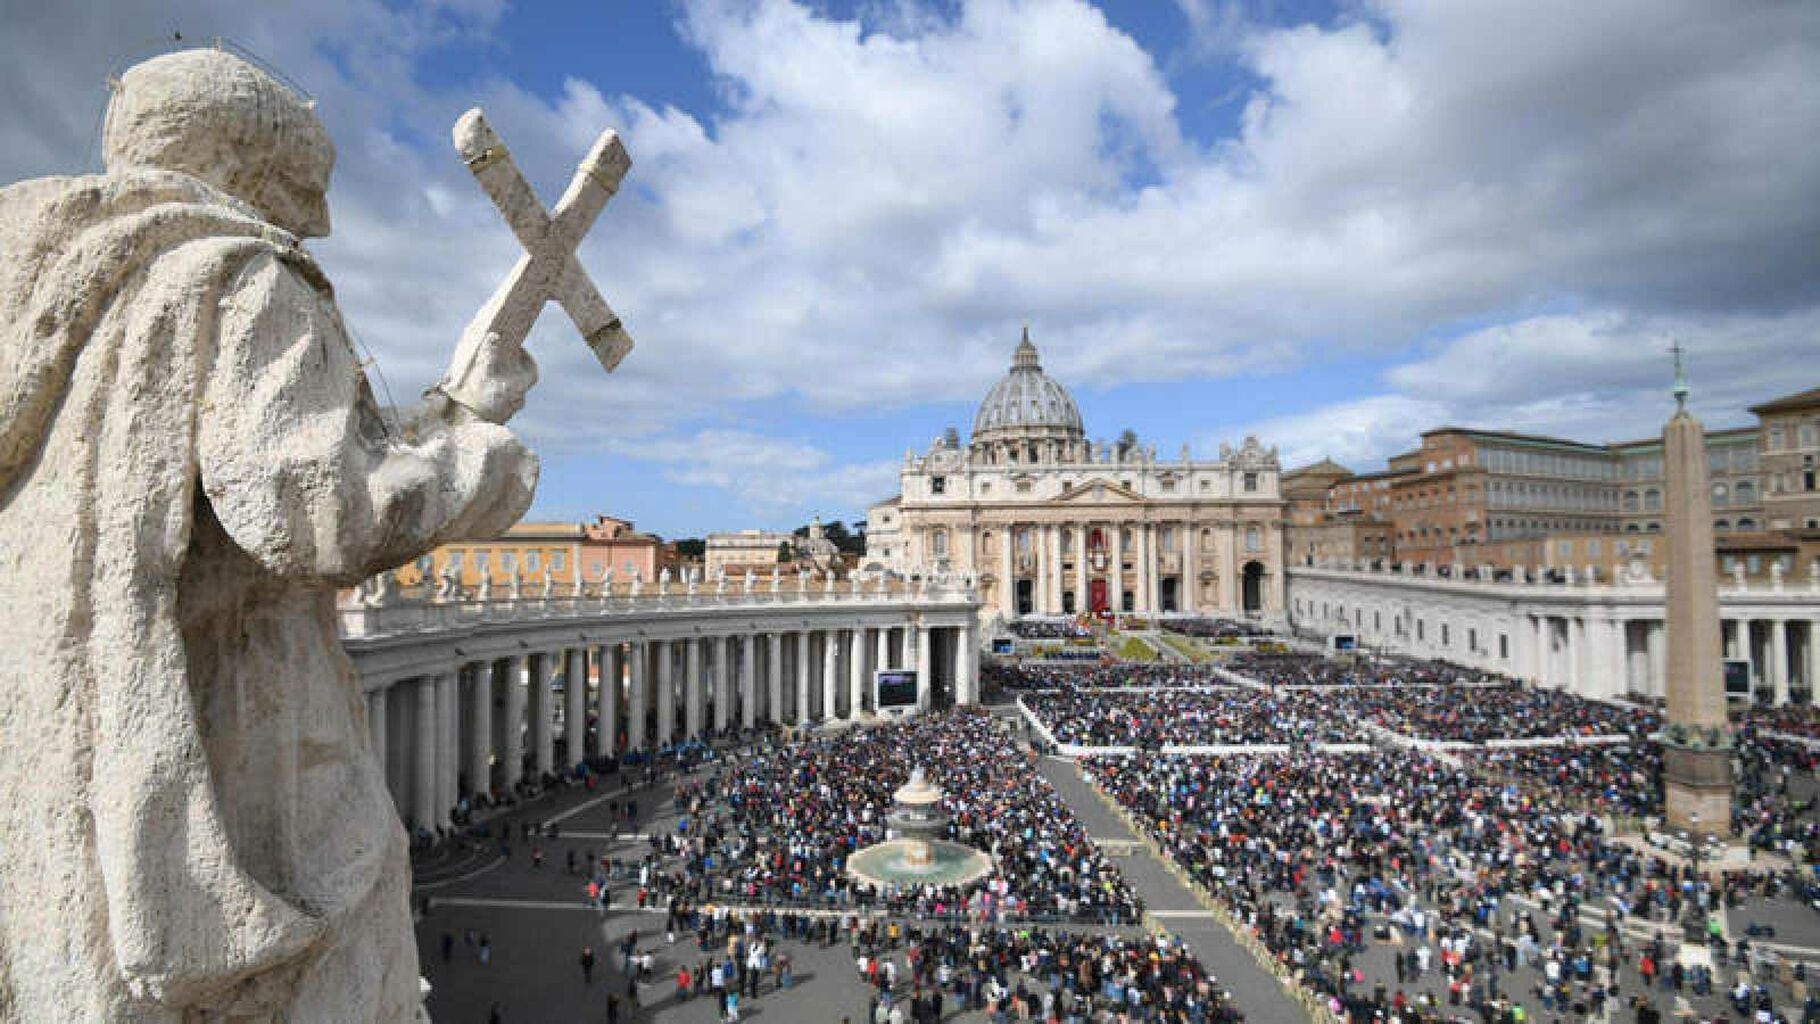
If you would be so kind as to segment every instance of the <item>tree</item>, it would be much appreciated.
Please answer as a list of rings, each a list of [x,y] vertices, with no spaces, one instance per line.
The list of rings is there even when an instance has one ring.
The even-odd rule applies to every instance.
[[[1131,452],[1138,447],[1138,435],[1130,428],[1126,428],[1120,434],[1116,443],[1116,450],[1122,456]]]
[[[701,538],[684,538],[673,541],[673,546],[679,558],[688,559],[697,559],[705,557],[705,540]]]
[[[779,563],[788,563],[794,561],[795,555],[792,545],[787,541],[780,541],[776,555],[776,561]]]

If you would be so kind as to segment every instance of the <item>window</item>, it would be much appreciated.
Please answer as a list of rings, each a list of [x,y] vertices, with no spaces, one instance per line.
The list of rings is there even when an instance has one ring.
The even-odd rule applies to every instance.
[[[1784,429],[1779,425],[1769,427],[1767,438],[1767,450],[1776,451],[1782,449],[1784,445]]]
[[[930,493],[936,495],[945,494],[946,484],[945,477],[938,476],[930,478]]]
[[[1250,552],[1262,551],[1261,533],[1257,526],[1247,526],[1245,533],[1245,551]]]
[[[1170,478],[1166,478],[1161,481],[1161,489],[1163,493],[1174,493],[1176,489],[1176,481]]]
[[[1259,474],[1255,472],[1245,472],[1243,479],[1243,488],[1246,493],[1254,493],[1258,490]]]
[[[1499,634],[1499,659],[1508,661],[1510,657],[1509,650],[1509,638],[1508,634]]]
[[[549,566],[552,572],[560,572],[565,571],[566,560],[566,556],[564,552],[559,551],[550,553]]]
[[[1754,575],[1759,574],[1762,570],[1762,563],[1760,555],[1752,554],[1747,557],[1747,573]]]
[[[1751,531],[1756,529],[1757,525],[1751,517],[1740,518],[1737,522],[1737,529],[1741,531]]]
[[[946,558],[948,554],[948,530],[939,528],[931,531],[931,548],[935,558]]]
[[[516,551],[505,551],[500,553],[500,567],[505,573],[510,574],[515,572],[518,564]]]
[[[1723,519],[1715,520],[1714,527],[1715,532],[1726,532],[1730,530],[1731,526],[1730,521]]]
[[[1729,504],[1729,492],[1727,486],[1723,483],[1718,483],[1713,485],[1712,490],[1712,501],[1715,506],[1723,506]]]
[[[1659,511],[1661,507],[1661,493],[1658,489],[1652,488],[1644,492],[1644,503],[1646,511]]]
[[[474,553],[474,567],[477,573],[484,575],[490,574],[490,552],[486,550],[476,550]]]
[[[465,552],[459,549],[448,552],[445,571],[452,571],[457,574],[461,573],[465,566]]]
[[[990,482],[982,482],[980,486],[980,492],[983,496],[991,493],[991,486]]]
[[[1017,494],[1027,494],[1031,492],[1032,488],[1032,483],[1028,480],[1020,480],[1015,483],[1014,488]]]

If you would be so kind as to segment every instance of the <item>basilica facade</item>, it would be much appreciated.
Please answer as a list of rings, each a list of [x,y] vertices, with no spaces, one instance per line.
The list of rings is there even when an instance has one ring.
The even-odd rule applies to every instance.
[[[869,508],[866,566],[906,574],[953,573],[978,577],[984,615],[1019,616],[1122,612],[1279,617],[1284,607],[1283,543],[1285,503],[1279,494],[1277,454],[1249,436],[1237,450],[1223,444],[1218,460],[1196,462],[1185,445],[1175,460],[1159,459],[1155,449],[1127,436],[1115,442],[1088,441],[1077,406],[1065,387],[1044,372],[1027,330],[1007,374],[985,395],[965,444],[953,429],[920,454],[907,452],[900,476],[900,494]]]

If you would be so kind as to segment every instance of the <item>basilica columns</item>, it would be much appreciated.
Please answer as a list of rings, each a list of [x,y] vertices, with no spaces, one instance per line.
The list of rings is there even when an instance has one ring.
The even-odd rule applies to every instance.
[[[839,650],[838,633],[834,631],[822,631],[821,635],[823,655],[822,695],[821,718],[828,719],[836,718],[838,705],[838,666]]]
[[[1090,587],[1090,568],[1087,557],[1087,536],[1091,527],[1085,524],[1076,524],[1074,528],[1075,544],[1074,562],[1075,566],[1075,610],[1077,614],[1091,612]]]
[[[1047,541],[1044,547],[1044,558],[1047,562],[1045,576],[1047,580],[1044,609],[1049,614],[1058,615],[1063,613],[1063,595],[1064,583],[1062,566],[1063,560],[1063,548],[1060,525],[1050,524],[1046,530]]]
[[[1109,537],[1108,541],[1111,559],[1108,569],[1107,594],[1108,605],[1115,614],[1124,611],[1123,594],[1123,563],[1124,559],[1123,540],[1123,528],[1115,523],[1108,528]]]
[[[1178,577],[1177,595],[1178,607],[1181,612],[1191,615],[1196,614],[1199,582],[1195,556],[1196,528],[1192,519],[1184,519],[1178,528],[1180,535],[1181,562]]]
[[[1016,598],[1016,544],[1017,532],[1015,524],[1004,524],[999,530],[1002,552],[1002,566],[999,590],[999,601],[1001,614],[1007,621],[1016,618],[1018,614]]]
[[[856,627],[848,632],[850,641],[848,650],[849,670],[849,719],[858,720],[863,712],[865,700],[866,632],[864,628]]]

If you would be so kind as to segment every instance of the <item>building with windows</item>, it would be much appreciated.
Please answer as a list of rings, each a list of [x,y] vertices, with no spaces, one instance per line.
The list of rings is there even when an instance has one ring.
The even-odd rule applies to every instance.
[[[1341,475],[1329,460],[1283,474],[1291,504],[1289,546],[1293,565],[1371,562],[1509,569],[1539,566],[1591,570],[1608,579],[1633,565],[1661,573],[1660,553],[1653,539],[1665,526],[1662,439],[1597,444],[1515,432],[1443,427],[1422,433],[1420,447],[1390,459],[1384,472]],[[1791,576],[1820,550],[1820,496],[1814,463],[1820,458],[1820,388],[1753,406],[1759,425],[1707,432],[1713,529],[1722,572],[1763,580],[1778,571]],[[1326,484],[1326,507],[1316,515],[1314,489]]]
[[[1026,330],[1008,372],[983,399],[965,444],[952,428],[920,454],[906,452],[898,495],[869,508],[866,567],[907,574],[954,573],[978,577],[983,613],[1011,617],[1111,612],[1280,615],[1283,608],[1284,503],[1276,453],[1249,436],[1238,449],[1223,445],[1218,460],[1195,460],[1185,445],[1176,459],[1166,460],[1128,434],[1114,442],[1090,441],[1070,392],[1045,372]]]
[[[574,587],[578,570],[589,584],[599,581],[609,568],[617,579],[654,579],[664,568],[676,565],[675,548],[653,535],[636,531],[631,521],[599,514],[589,523],[520,521],[498,537],[450,543],[436,549],[397,571],[397,584],[411,588],[442,577],[452,566],[464,590],[478,589],[485,580],[488,587],[510,587],[514,578],[541,589],[547,579],[552,587],[566,593]]]

